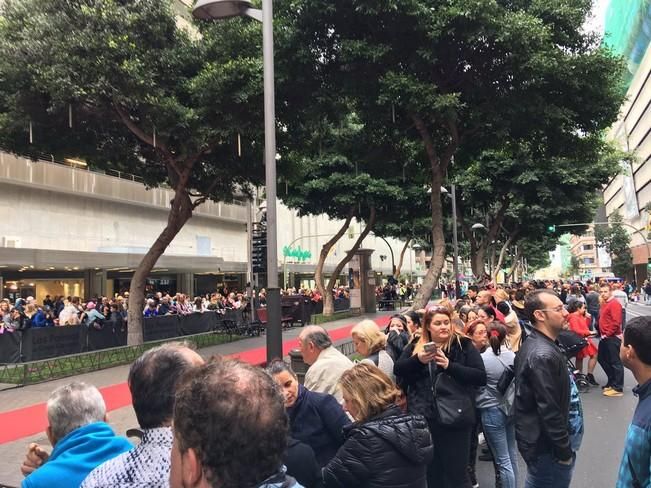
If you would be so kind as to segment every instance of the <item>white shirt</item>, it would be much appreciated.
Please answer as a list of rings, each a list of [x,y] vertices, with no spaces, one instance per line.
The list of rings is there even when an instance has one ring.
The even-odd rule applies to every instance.
[[[612,296],[618,300],[623,308],[627,307],[628,301],[628,297],[626,293],[624,291],[620,290],[613,290],[612,292]]]
[[[342,394],[336,386],[343,372],[352,367],[353,365],[352,361],[344,355],[333,346],[331,346],[322,351],[315,362],[309,368],[305,376],[304,385],[308,390],[318,392],[327,393],[333,395],[341,403],[343,400]]]

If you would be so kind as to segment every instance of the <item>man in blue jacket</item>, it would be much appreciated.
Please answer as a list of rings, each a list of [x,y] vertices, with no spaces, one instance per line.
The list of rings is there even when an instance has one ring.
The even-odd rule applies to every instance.
[[[617,484],[617,488],[639,488],[651,486],[651,475],[650,471],[651,459],[651,316],[642,316],[629,321],[624,331],[624,339],[620,349],[620,356],[624,365],[631,370],[638,384],[633,390],[634,394],[639,397],[639,402],[628,430],[623,457],[620,466]]]
[[[133,446],[125,439],[117,436],[106,422],[106,408],[103,398],[96,387],[80,382],[74,382],[55,389],[48,399],[47,410],[49,424],[46,430],[47,436],[54,449],[48,458],[41,450],[40,457],[47,457],[47,461],[23,480],[21,488],[78,488],[87,475],[96,467],[106,461],[128,450]]]

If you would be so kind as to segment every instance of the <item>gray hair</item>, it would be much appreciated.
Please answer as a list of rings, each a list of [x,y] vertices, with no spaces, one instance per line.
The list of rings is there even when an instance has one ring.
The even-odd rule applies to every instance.
[[[322,327],[316,326],[308,326],[301,335],[303,343],[306,344],[309,342],[313,343],[315,347],[321,350],[327,349],[328,347],[332,346],[332,341],[326,331]]]
[[[265,370],[269,375],[273,377],[278,374],[285,372],[289,373],[293,377],[296,379],[297,377],[296,373],[293,370],[290,365],[289,365],[280,359],[275,359],[268,364]]]
[[[52,392],[47,402],[47,411],[50,428],[55,442],[61,439],[76,429],[95,422],[104,421],[106,414],[106,406],[103,398],[97,387],[81,382],[73,382],[56,389]]]

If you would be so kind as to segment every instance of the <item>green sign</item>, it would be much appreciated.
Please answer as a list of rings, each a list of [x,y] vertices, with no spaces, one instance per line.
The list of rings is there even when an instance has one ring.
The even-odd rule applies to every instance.
[[[304,250],[299,246],[295,248],[292,248],[288,246],[284,246],[282,250],[284,258],[294,258],[300,262],[303,262],[311,259],[312,255],[309,250]]]

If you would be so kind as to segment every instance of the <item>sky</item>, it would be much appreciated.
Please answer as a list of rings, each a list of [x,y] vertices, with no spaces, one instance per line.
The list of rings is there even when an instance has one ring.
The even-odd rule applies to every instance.
[[[593,5],[592,18],[588,19],[585,25],[587,30],[594,31],[603,34],[605,20],[605,16],[608,5],[611,0],[593,0]]]

